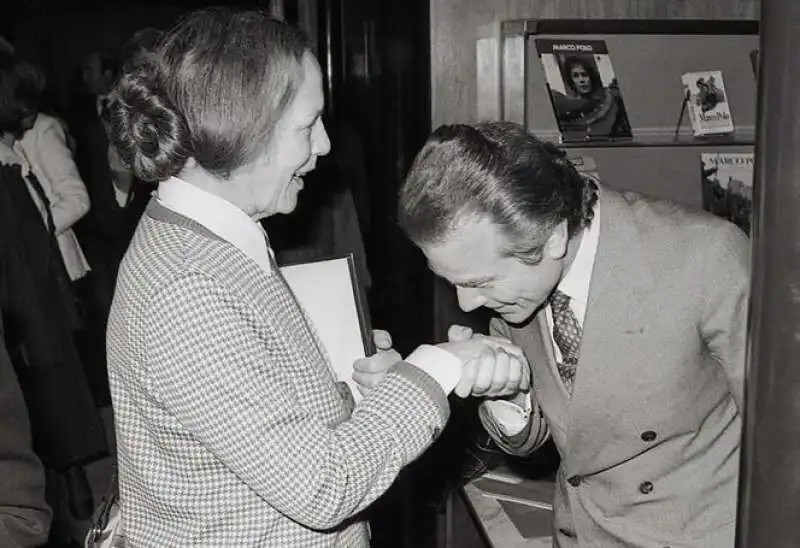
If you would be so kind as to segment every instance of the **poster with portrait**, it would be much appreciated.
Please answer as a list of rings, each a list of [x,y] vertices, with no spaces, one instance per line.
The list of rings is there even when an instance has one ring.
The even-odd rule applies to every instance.
[[[751,229],[753,205],[753,179],[754,153],[701,153],[702,169],[702,186],[703,208],[712,213],[733,222],[749,235]]]
[[[632,133],[620,88],[605,41],[601,40],[570,40],[536,39],[535,43],[545,74],[549,93],[555,116],[561,135],[562,142],[575,142],[595,140],[631,139]]]

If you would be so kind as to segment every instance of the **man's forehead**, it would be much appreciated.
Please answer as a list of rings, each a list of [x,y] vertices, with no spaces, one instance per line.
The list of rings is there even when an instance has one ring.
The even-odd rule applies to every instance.
[[[422,247],[432,271],[446,278],[484,278],[490,275],[492,268],[503,256],[502,252],[503,244],[502,236],[496,226],[491,223],[477,222],[461,223],[452,230],[441,242]]]

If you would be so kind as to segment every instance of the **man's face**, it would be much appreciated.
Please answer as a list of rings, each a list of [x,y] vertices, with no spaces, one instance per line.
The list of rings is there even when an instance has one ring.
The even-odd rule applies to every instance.
[[[455,286],[460,307],[467,313],[483,306],[496,312],[509,323],[522,323],[541,307],[562,278],[568,240],[565,222],[561,223],[553,232],[545,244],[543,258],[539,264],[533,265],[525,264],[515,257],[503,255],[503,250],[507,248],[507,237],[499,227],[485,218],[461,222],[443,242],[421,246],[432,271]]]
[[[585,95],[592,91],[592,82],[589,74],[583,66],[579,65],[573,65],[570,71],[570,76],[575,88],[580,94]]]

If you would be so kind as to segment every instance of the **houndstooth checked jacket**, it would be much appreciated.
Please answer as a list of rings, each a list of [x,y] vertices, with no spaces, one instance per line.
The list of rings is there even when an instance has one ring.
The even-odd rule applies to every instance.
[[[445,394],[432,378],[410,364],[398,363],[379,386],[353,410],[351,400],[339,391],[327,359],[277,268],[266,274],[254,261],[198,224],[169,210],[152,200],[122,264],[108,326],[109,373],[117,433],[121,506],[128,547],[365,547],[369,545],[367,525],[356,516],[390,486],[401,468],[425,451],[441,430],[450,414]]]

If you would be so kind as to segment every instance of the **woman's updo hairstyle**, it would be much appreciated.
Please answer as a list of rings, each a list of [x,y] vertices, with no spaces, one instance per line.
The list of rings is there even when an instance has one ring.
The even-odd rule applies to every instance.
[[[242,11],[214,8],[191,13],[163,35],[156,45],[142,52],[127,63],[111,95],[111,140],[125,163],[132,167],[137,177],[146,181],[162,181],[179,173],[190,157],[215,176],[225,179],[238,169],[249,164],[264,152],[276,124],[302,82],[302,58],[311,49],[307,37],[299,30],[260,11]]]

